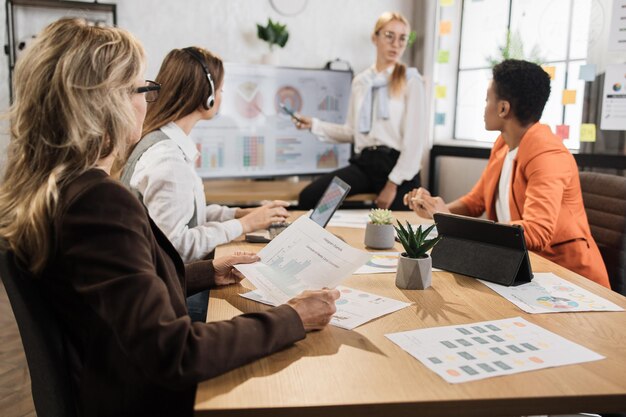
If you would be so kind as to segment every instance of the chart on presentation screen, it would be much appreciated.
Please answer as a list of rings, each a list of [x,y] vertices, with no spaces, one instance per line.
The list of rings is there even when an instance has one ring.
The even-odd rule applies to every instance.
[[[218,115],[210,121],[202,121],[190,132],[200,154],[196,162],[196,170],[203,178],[230,177],[256,177],[324,173],[347,165],[350,155],[350,145],[326,143],[320,141],[308,131],[298,130],[290,120],[290,116],[280,105],[292,112],[315,117],[327,122],[344,123],[347,112],[352,76],[352,72],[265,66],[248,64],[225,64],[225,75],[221,104]]]

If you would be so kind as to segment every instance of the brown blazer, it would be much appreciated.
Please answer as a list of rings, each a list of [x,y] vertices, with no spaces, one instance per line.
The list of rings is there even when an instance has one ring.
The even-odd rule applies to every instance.
[[[553,134],[548,126],[536,123],[527,130],[520,143],[518,152],[513,164],[509,201],[512,223],[523,225],[526,245],[531,250],[548,259],[604,286],[610,288],[607,272],[598,248],[592,236],[584,208],[577,165],[572,155],[559,138]],[[489,219],[496,220],[495,204],[500,175],[509,148],[500,135],[493,146],[488,164],[478,182],[471,191],[461,199],[473,216],[480,216],[485,210]]]
[[[191,415],[197,383],[282,349],[305,337],[303,325],[295,310],[285,305],[255,314],[245,314],[228,321],[208,323],[192,323],[187,313],[185,295],[214,285],[212,261],[201,261],[185,267],[173,246],[149,218],[141,203],[125,188],[102,171],[94,169],[87,172],[64,188],[52,227],[52,251],[40,280],[64,329],[79,413],[85,416]]]

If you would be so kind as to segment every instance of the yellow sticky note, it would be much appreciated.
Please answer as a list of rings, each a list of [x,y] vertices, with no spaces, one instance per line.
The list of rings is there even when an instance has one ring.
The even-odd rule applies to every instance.
[[[564,105],[575,104],[576,100],[576,90],[564,90],[563,93],[562,100],[562,104]]]
[[[440,0],[440,6],[444,7],[448,7],[453,5],[454,4],[454,0]]]
[[[441,20],[439,26],[439,34],[442,35],[447,35],[451,33],[452,27],[452,22],[449,20]]]
[[[439,50],[438,53],[437,62],[440,63],[448,63],[449,61],[449,50]]]
[[[441,99],[446,98],[447,94],[447,87],[444,85],[437,85],[435,88],[435,95],[437,99]]]
[[[555,79],[556,67],[554,66],[542,66],[545,72],[549,74],[551,80],[553,80]]]
[[[594,124],[581,124],[580,131],[580,142],[595,142],[596,140],[596,125]]]

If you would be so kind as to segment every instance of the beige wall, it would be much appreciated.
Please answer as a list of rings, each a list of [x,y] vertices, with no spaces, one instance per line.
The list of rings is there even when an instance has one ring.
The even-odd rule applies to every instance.
[[[442,156],[437,158],[438,193],[446,202],[450,202],[468,193],[480,177],[487,164],[487,159],[466,158],[460,157]]]

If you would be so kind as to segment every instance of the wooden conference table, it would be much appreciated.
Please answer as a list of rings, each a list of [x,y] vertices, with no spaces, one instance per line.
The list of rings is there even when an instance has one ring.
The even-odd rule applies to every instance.
[[[196,416],[326,416],[498,416],[582,412],[626,412],[626,312],[604,312],[541,314],[527,314],[474,279],[449,272],[434,272],[432,288],[422,291],[399,290],[394,284],[395,274],[356,275],[345,279],[344,285],[415,304],[409,307],[367,323],[351,331],[329,326],[325,330],[308,334],[306,339],[285,350],[200,384],[196,396]],[[605,356],[603,360],[535,371],[458,384],[449,384],[384,336],[388,333],[431,327],[516,317],[520,317]],[[211,291],[208,320],[229,319],[238,314],[263,310],[267,307],[237,295],[253,288],[245,279],[242,285]],[[538,256],[531,254],[533,272],[552,272],[625,308],[626,298]],[[329,228],[353,246],[363,248],[363,229]],[[217,249],[218,257],[237,250],[260,250],[262,245],[238,241]],[[421,222],[413,213],[396,213],[397,217],[410,219],[413,224]]]

